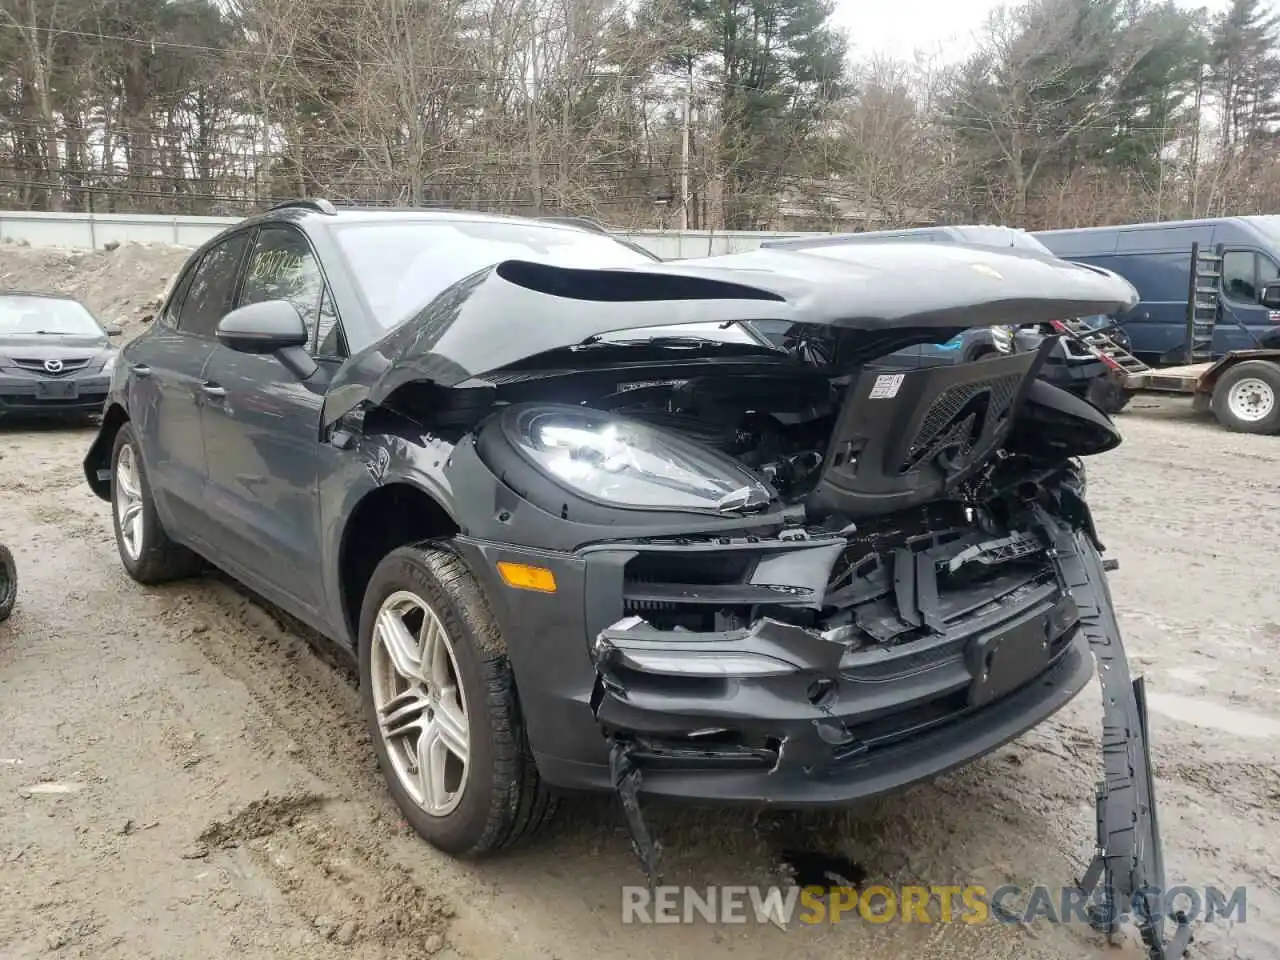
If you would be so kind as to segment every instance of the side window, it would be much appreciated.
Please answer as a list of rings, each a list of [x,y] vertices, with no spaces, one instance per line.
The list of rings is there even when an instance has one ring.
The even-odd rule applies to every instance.
[[[1255,284],[1255,254],[1251,251],[1227,251],[1224,256],[1222,283],[1224,293],[1229,299],[1239,302],[1256,304],[1258,300]]]
[[[195,271],[187,294],[180,308],[178,327],[183,333],[212,338],[220,320],[232,307],[239,267],[248,241],[247,234],[241,233],[231,237],[209,250]]]
[[[314,352],[315,356],[337,358],[346,356],[346,349],[331,291],[326,287],[321,300],[316,335],[317,348]]]
[[[273,299],[285,299],[292,303],[302,317],[310,335],[311,353],[322,356],[335,356],[338,350],[337,316],[332,297],[326,286],[318,263],[305,237],[292,227],[270,225],[260,230],[250,259],[240,300],[241,306]]]
[[[158,321],[166,326],[177,329],[179,313],[186,297],[199,264],[193,265],[180,276],[163,308]]]
[[[1263,290],[1267,284],[1280,280],[1280,266],[1266,254],[1258,253],[1257,258],[1257,291],[1259,302]]]

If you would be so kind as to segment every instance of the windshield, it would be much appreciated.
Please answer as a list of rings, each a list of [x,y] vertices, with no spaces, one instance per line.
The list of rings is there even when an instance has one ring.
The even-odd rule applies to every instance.
[[[388,330],[416,314],[444,290],[484,268],[512,258],[587,269],[641,266],[657,262],[658,258],[605,235],[538,222],[518,223],[488,221],[410,221],[391,223],[364,223],[339,226],[334,232],[377,322]],[[600,336],[603,341],[643,341],[658,337],[698,338],[733,343],[768,345],[737,324],[697,323],[647,328]]]
[[[76,301],[51,297],[16,295],[0,295],[0,336],[29,335],[66,335],[100,337],[104,335],[103,330],[86,308]]]

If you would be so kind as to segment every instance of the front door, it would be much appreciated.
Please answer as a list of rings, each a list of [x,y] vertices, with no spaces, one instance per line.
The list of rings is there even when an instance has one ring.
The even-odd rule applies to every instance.
[[[1213,353],[1218,356],[1232,350],[1256,348],[1259,344],[1255,339],[1273,331],[1280,322],[1280,316],[1273,320],[1273,312],[1259,302],[1264,285],[1280,278],[1280,267],[1266,254],[1252,250],[1226,248],[1223,256],[1222,300],[1214,334]]]
[[[218,554],[303,612],[322,607],[319,516],[317,484],[321,469],[339,453],[319,440],[324,375],[317,375],[311,385],[300,383],[275,357],[243,354],[218,345],[204,371],[205,388],[214,394],[203,409],[202,425],[209,468],[205,508],[219,516]],[[237,307],[276,298],[289,300],[304,318],[311,334],[311,352],[323,365],[336,362],[327,355],[339,353],[341,337],[334,308],[318,263],[304,235],[291,226],[274,224],[262,227],[254,238]]]
[[[169,529],[207,540],[211,521],[203,506],[203,490],[208,472],[199,410],[205,398],[202,388],[202,373],[217,344],[213,337],[216,322],[229,308],[233,301],[238,269],[248,243],[247,233],[234,234],[208,250],[176,283],[152,330],[126,347],[119,362],[127,363],[132,371],[129,407],[155,501],[163,522]]]

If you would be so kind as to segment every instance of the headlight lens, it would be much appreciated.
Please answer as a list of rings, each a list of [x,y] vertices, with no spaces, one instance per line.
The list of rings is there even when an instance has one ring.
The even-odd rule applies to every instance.
[[[518,449],[552,479],[588,498],[621,507],[660,509],[737,510],[764,507],[771,499],[768,489],[742,466],[716,451],[642,423],[593,410],[535,408],[519,411],[507,428]]]
[[[105,375],[109,375],[113,372],[117,357],[117,356],[114,352],[107,357],[101,370],[101,374]]]

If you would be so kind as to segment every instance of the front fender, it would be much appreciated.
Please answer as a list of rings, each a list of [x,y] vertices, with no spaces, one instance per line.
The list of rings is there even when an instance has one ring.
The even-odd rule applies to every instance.
[[[344,545],[353,520],[367,497],[392,484],[411,486],[429,496],[459,528],[456,499],[443,470],[453,446],[441,439],[400,431],[361,437],[355,441],[349,456],[339,458],[336,468],[319,478],[318,489],[322,547],[326,561],[323,565],[323,588],[329,607],[328,621],[344,634],[339,639],[354,647],[356,638],[352,636],[344,608],[341,561]]]

